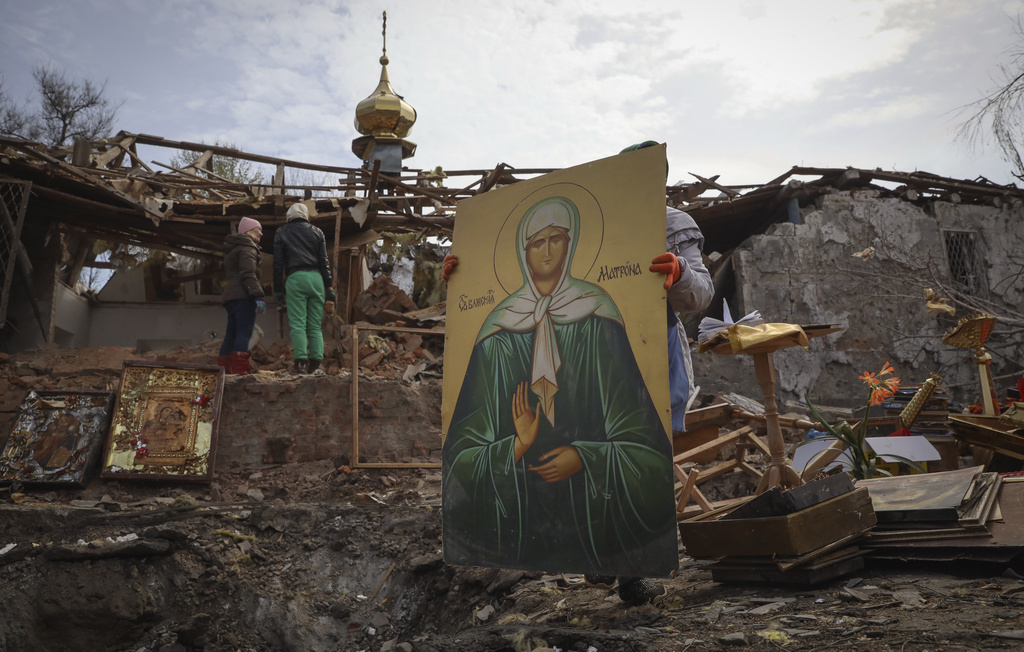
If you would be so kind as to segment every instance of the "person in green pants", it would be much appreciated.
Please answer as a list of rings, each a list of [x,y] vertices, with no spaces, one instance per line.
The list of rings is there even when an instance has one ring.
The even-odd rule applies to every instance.
[[[322,375],[320,367],[324,354],[322,323],[326,301],[335,302],[335,295],[332,285],[332,275],[326,252],[325,236],[321,230],[309,222],[308,208],[303,203],[295,203],[286,212],[287,223],[276,231],[274,241],[274,285],[278,302],[287,309],[295,372]]]

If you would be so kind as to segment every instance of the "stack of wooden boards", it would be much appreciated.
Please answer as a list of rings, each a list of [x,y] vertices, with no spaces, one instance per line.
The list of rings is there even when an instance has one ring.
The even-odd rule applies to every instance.
[[[998,473],[984,471],[983,465],[953,471],[852,481],[844,472],[785,491],[774,488],[738,506],[727,507],[679,522],[679,532],[689,557],[716,560],[708,566],[716,582],[759,582],[808,586],[863,569],[865,558],[950,560],[965,559],[1006,562],[1024,553],[1024,478],[1003,479]]]
[[[983,465],[959,470],[918,475],[876,478],[856,481],[856,487],[868,489],[878,524],[865,540],[864,545],[873,547],[913,545],[923,541],[948,540],[967,537],[988,536],[987,522],[998,513],[997,498],[1000,492],[1001,478],[998,473],[984,471]]]

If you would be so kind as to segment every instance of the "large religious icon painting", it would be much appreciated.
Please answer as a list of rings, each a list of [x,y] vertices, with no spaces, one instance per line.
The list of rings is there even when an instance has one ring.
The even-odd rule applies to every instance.
[[[110,392],[71,392],[30,390],[23,399],[6,443],[0,452],[0,483],[19,482],[29,485],[54,485],[80,488],[84,486],[99,456],[113,411],[114,395]]]
[[[111,426],[104,453],[101,478],[117,478],[173,480],[209,482],[212,478],[217,428],[224,380],[223,370],[217,367],[164,363],[155,366],[146,362],[126,361],[123,366],[121,384]]]
[[[443,384],[443,554],[447,563],[533,570],[627,576],[664,576],[679,567],[670,437],[666,305],[663,278],[648,271],[649,260],[665,250],[664,148],[653,147],[597,161],[508,186],[460,203],[452,249],[460,261],[449,281],[445,372]]]

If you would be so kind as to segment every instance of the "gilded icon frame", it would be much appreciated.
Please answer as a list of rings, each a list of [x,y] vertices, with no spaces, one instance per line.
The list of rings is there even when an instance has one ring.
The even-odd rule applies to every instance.
[[[224,383],[223,368],[180,363],[156,363],[137,361],[125,361],[111,425],[104,450],[100,477],[110,479],[165,480],[192,482],[211,482],[213,475],[219,419]]]

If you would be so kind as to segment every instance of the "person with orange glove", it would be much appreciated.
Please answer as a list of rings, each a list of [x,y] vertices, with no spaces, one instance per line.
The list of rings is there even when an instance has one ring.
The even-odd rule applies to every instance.
[[[711,275],[703,263],[702,253],[704,237],[693,218],[686,213],[666,206],[666,252],[655,257],[648,268],[652,272],[665,275],[664,287],[667,292],[667,319],[670,396],[673,432],[685,431],[685,414],[691,400],[696,394],[693,382],[692,365],[687,337],[682,324],[684,314],[705,310],[713,298],[714,290]],[[593,586],[610,588],[617,580],[619,596],[624,602],[634,604],[648,602],[657,603],[665,594],[664,587],[645,578],[633,577],[618,577],[586,575],[585,580]],[[656,141],[647,141],[624,149],[621,153],[658,145]],[[666,182],[668,175],[668,167],[666,163]]]
[[[668,305],[669,359],[670,391],[672,403],[672,426],[674,431],[685,431],[684,415],[692,400],[696,396],[689,345],[682,323],[686,315],[703,311],[710,305],[714,295],[714,289],[711,276],[703,262],[702,251],[704,243],[704,237],[692,217],[682,211],[667,206],[666,213],[668,251],[652,260],[650,271],[666,275],[665,283]]]

